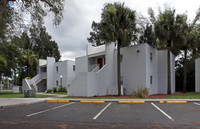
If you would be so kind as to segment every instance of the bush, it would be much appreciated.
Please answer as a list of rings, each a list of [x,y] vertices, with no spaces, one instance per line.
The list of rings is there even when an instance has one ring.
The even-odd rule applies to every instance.
[[[58,91],[61,92],[66,92],[66,88],[64,87],[60,87]]]
[[[57,92],[57,88],[55,87],[53,87],[53,92]]]
[[[48,89],[47,92],[48,93],[52,93],[54,91],[52,89]]]
[[[134,90],[132,95],[134,96],[132,97],[141,98],[147,98],[148,94],[148,88],[137,88],[137,90]]]
[[[31,77],[25,77],[25,79],[31,79]]]

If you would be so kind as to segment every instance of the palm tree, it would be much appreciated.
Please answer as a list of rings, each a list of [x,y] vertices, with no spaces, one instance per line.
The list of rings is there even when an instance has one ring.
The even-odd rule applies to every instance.
[[[184,68],[184,72],[183,76],[184,74],[183,85],[183,92],[186,93],[187,87],[187,59],[188,49],[192,49],[193,44],[195,44],[195,37],[193,37],[193,33],[195,29],[196,23],[200,17],[200,10],[198,10],[195,18],[191,24],[188,23],[187,19],[187,15],[185,14],[181,15],[177,15],[176,20],[176,27],[177,27],[176,29],[178,33],[177,32],[178,37],[180,40],[180,44],[177,46],[181,47],[179,48],[184,51],[184,62],[183,66]]]
[[[135,11],[133,11],[127,7],[124,6],[124,3],[116,3],[112,4],[108,3],[104,6],[101,16],[101,20],[100,23],[97,23],[93,22],[92,26],[93,32],[90,32],[91,37],[87,39],[89,40],[88,41],[93,43],[95,45],[105,44],[109,44],[113,42],[117,42],[117,69],[118,89],[118,95],[121,95],[121,83],[120,76],[121,78],[120,67],[120,49],[121,47],[129,45],[131,42],[132,41],[136,39],[136,36],[133,34],[137,31],[136,26],[136,22]]]
[[[170,54],[172,43],[174,43],[176,38],[176,32],[175,21],[176,23],[175,14],[175,10],[167,9],[164,10],[166,11],[159,13],[158,18],[155,22],[154,24],[155,26],[155,33],[159,40],[166,42],[167,42],[167,61],[168,77],[168,87],[167,94],[171,94],[171,71],[170,58]]]
[[[31,69],[36,67],[38,65],[38,61],[37,54],[36,56],[32,50],[23,50],[22,53],[22,57],[23,63],[26,67],[27,72],[27,76],[30,77],[31,75]]]

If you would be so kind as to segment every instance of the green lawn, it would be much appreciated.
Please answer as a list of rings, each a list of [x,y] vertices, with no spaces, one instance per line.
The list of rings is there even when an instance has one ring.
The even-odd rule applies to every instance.
[[[24,95],[21,93],[12,93],[12,91],[10,90],[0,90],[0,98],[24,98]],[[44,95],[36,94],[36,97],[34,98],[42,98],[55,97],[54,95],[50,96],[48,95]]]
[[[187,93],[183,94],[185,93],[181,93],[179,96],[178,93],[176,97],[176,94],[173,96],[174,95],[163,98],[164,99],[200,99],[200,93],[190,92]]]
[[[57,92],[53,93],[48,93],[46,94],[50,94],[61,95],[67,95],[67,93],[65,92]]]

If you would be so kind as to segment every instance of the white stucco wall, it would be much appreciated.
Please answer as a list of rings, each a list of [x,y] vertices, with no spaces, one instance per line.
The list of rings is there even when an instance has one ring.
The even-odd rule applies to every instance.
[[[200,92],[200,58],[197,58],[195,61],[195,92]]]
[[[75,77],[75,71],[73,69],[73,65],[75,65],[75,62],[74,61],[66,60],[67,61],[56,62],[54,66],[54,74],[55,72],[54,76],[55,80],[54,78],[54,83],[56,88],[57,88],[58,90],[61,85],[61,80],[60,76],[62,75],[62,86],[66,88],[68,88],[69,85]],[[58,85],[57,86],[56,81],[58,81]]]
[[[167,94],[168,81],[167,62],[167,50],[159,50],[158,57],[158,93],[161,94]],[[170,57],[171,61],[170,61],[171,63],[171,92],[174,93],[175,93],[175,57],[172,53],[170,54],[171,58]]]
[[[146,48],[145,46],[146,50],[146,86],[149,90],[149,94],[157,94],[158,92],[158,50],[154,48],[147,44],[145,44]],[[150,78],[152,75],[152,85],[150,82]],[[152,52],[152,62],[150,58],[151,54]]]
[[[69,86],[75,78],[75,74],[76,66],[74,71],[73,69],[73,66],[75,66],[75,61],[69,61],[68,59],[67,64],[67,85],[66,85],[68,89]]]
[[[55,58],[49,57],[47,57],[47,89],[53,89],[51,88],[55,87],[54,76],[54,68]]]
[[[86,56],[82,56],[84,57],[79,57],[75,59],[75,66],[76,68],[75,73],[75,77],[79,75],[80,73],[84,72],[88,72],[88,57]]]
[[[123,86],[125,89],[125,94],[127,95],[131,95],[133,91],[134,90],[140,87],[146,87],[146,53],[145,44],[140,44],[140,45],[129,47],[121,48],[121,55],[123,55],[123,60],[121,63],[121,75],[123,78]]]
[[[161,50],[159,51],[145,43],[134,46],[121,48],[121,55],[123,55],[123,60],[121,63],[121,75],[123,78],[123,87],[126,89],[124,94],[128,95],[132,95],[133,89],[140,87],[147,87],[149,90],[149,94],[153,94],[162,93],[167,94],[167,50]],[[116,44],[112,43],[108,45],[107,44],[105,54],[106,64],[97,72],[88,72],[88,58],[92,58],[87,55],[87,56],[76,58],[76,76],[71,85],[67,93],[71,96],[89,96],[112,95],[117,95],[118,91],[117,84],[117,50],[115,49],[115,45]],[[175,63],[173,54],[171,54],[171,58],[172,90],[172,94],[175,90],[175,72],[174,67]],[[152,84],[150,84],[150,76],[153,76]],[[150,59],[150,53],[152,53],[152,62]],[[98,56],[100,55],[95,55]]]

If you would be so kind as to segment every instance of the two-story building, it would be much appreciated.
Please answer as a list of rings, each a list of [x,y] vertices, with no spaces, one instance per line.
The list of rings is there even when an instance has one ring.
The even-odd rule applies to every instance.
[[[51,88],[56,87],[58,90],[61,85],[62,85],[62,87],[68,88],[68,87],[74,78],[75,76],[75,62],[73,61],[67,60],[65,61],[55,62],[55,58],[51,57],[47,57],[47,60],[43,60],[41,59],[39,60],[38,73],[36,76],[31,79],[24,79],[23,82],[23,91],[25,90],[32,89],[36,90],[38,92],[43,92],[48,89],[53,89]]]
[[[122,94],[131,95],[134,90],[141,87],[145,87],[149,89],[149,94],[167,94],[168,79],[167,74],[167,50],[158,50],[145,43],[142,44],[120,48],[121,53],[120,58],[121,56],[121,72]],[[75,78],[72,83],[68,89],[68,96],[90,96],[113,95],[117,95],[118,91],[117,84],[117,48],[115,43],[110,43],[112,44],[94,47],[87,45],[86,56],[76,58],[75,61],[76,69],[75,74]],[[171,52],[171,85],[172,93],[176,92],[175,91],[175,57]]]

